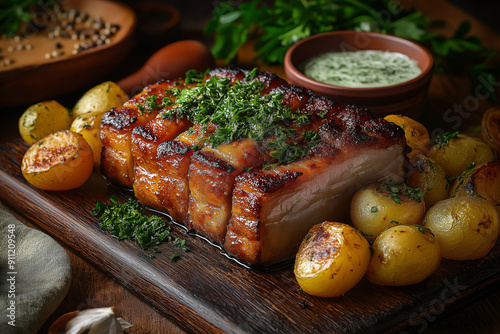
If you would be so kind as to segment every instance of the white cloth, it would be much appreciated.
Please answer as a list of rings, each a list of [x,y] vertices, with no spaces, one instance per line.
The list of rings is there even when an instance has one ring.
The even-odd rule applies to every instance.
[[[25,333],[30,334],[37,333],[40,328],[60,304],[68,292],[71,280],[71,263],[69,257],[64,248],[49,236],[37,230],[25,226],[7,211],[0,202],[0,333],[6,334],[13,333]]]

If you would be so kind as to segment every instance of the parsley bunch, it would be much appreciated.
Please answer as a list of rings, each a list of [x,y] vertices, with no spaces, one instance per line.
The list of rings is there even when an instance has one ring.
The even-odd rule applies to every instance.
[[[173,241],[171,233],[172,229],[161,217],[153,215],[149,217],[143,214],[143,211],[138,201],[133,198],[128,198],[126,202],[119,204],[116,196],[111,196],[110,200],[111,204],[101,202],[97,202],[91,213],[94,216],[99,216],[100,229],[108,231],[119,240],[123,240],[127,239],[132,240],[142,249],[146,250],[151,249],[154,253],[159,252],[158,248],[153,248],[163,242]],[[184,241],[176,238],[173,245],[185,252],[190,250]]]
[[[431,29],[444,23],[433,21],[415,10],[405,10],[392,0],[289,0],[278,0],[269,5],[261,0],[252,0],[236,6],[230,2],[223,2],[214,10],[212,19],[208,21],[205,27],[205,34],[215,36],[212,52],[215,58],[224,60],[228,63],[235,61],[238,49],[251,38],[255,39],[254,47],[257,52],[256,60],[261,60],[265,63],[283,63],[285,54],[289,47],[298,41],[314,34],[338,30],[354,30],[387,33],[411,40],[428,47],[434,57],[436,71],[453,75],[468,75],[474,85],[480,82],[480,78],[491,82],[500,81],[500,67],[495,62],[496,51],[485,48],[477,37],[469,36],[470,22],[463,22],[452,37],[444,36],[434,33]]]

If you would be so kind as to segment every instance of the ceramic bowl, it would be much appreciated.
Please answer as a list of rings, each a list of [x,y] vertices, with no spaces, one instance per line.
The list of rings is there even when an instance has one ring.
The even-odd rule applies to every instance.
[[[296,43],[286,52],[284,64],[285,73],[289,82],[298,85],[311,89],[317,94],[327,96],[341,103],[352,104],[369,109],[374,115],[381,116],[389,114],[400,114],[416,118],[421,115],[425,107],[429,85],[432,77],[433,61],[432,55],[423,47],[408,40],[390,35],[377,33],[354,31],[335,31],[314,35]],[[422,71],[418,77],[402,83],[383,87],[357,88],[338,86],[317,81],[306,76],[298,68],[299,64],[314,56],[327,52],[352,51],[358,50],[384,50],[402,53],[417,61]]]
[[[136,25],[136,17],[134,12],[125,4],[115,1],[91,0],[65,0],[64,4],[68,9],[73,8],[92,17],[99,17],[102,21],[120,25],[120,29],[113,37],[111,43],[91,48],[73,55],[74,45],[78,42],[70,38],[60,38],[49,39],[45,31],[38,31],[34,28],[26,33],[21,44],[31,44],[33,49],[10,52],[4,52],[14,59],[12,66],[0,67],[0,109],[16,106],[27,105],[46,100],[54,99],[78,90],[86,91],[92,85],[106,80],[106,76],[119,66],[127,66],[124,61],[134,45],[133,35]],[[63,55],[53,58],[44,56],[54,50],[56,42]],[[6,50],[12,41],[10,38],[0,38],[0,49]]]

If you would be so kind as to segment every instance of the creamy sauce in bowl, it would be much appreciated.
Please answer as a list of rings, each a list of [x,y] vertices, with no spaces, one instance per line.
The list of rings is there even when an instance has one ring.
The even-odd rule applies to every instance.
[[[362,51],[342,52],[328,52],[308,59],[299,65],[299,70],[307,76],[317,81],[338,86],[358,88],[390,86],[411,80],[420,75],[422,71],[415,60],[401,53],[381,50],[360,50]]]

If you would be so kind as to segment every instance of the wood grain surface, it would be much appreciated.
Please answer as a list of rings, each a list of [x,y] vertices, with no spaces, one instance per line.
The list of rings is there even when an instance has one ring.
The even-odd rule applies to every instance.
[[[107,201],[113,193],[123,202],[131,193],[106,184],[100,175],[95,174],[81,189],[63,192],[48,192],[35,189],[25,182],[20,172],[20,161],[27,146],[19,139],[0,145],[0,192],[2,201],[19,212],[106,273],[116,278],[118,282],[153,306],[158,312],[177,324],[184,330],[192,332],[259,333],[289,333],[293,332],[324,333],[393,332],[410,329],[417,330],[428,323],[427,317],[435,316],[488,292],[500,280],[500,246],[498,245],[483,259],[475,261],[445,261],[431,278],[415,286],[400,288],[380,287],[363,280],[343,297],[327,299],[316,298],[299,291],[291,266],[267,271],[247,269],[224,256],[221,251],[199,238],[185,234],[181,228],[175,227],[173,235],[187,239],[193,251],[183,254],[177,262],[171,264],[170,257],[176,250],[171,243],[160,246],[162,252],[153,259],[148,258],[148,253],[129,241],[118,241],[99,228],[97,220],[89,213],[97,201]]]
[[[260,321],[259,316],[271,317],[280,321],[292,321],[287,326],[291,333],[332,332],[341,327],[339,333],[350,332],[385,332],[446,334],[453,333],[500,334],[500,293],[498,281],[498,245],[485,260],[460,263],[447,261],[431,279],[415,287],[399,289],[381,289],[364,281],[344,297],[337,300],[318,300],[299,293],[289,267],[282,273],[251,273],[221,256],[217,250],[193,238],[188,237],[194,252],[172,264],[167,260],[174,249],[171,245],[162,246],[162,257],[152,260],[147,259],[147,254],[128,242],[119,243],[96,229],[94,218],[88,216],[87,207],[94,201],[86,198],[94,195],[89,182],[82,190],[59,196],[36,190],[25,184],[16,166],[19,162],[17,155],[26,148],[18,139],[17,120],[27,105],[23,105],[18,108],[7,108],[1,103],[0,143],[5,143],[0,148],[0,199],[22,222],[51,234],[65,246],[71,259],[73,278],[69,293],[55,313],[49,318],[39,334],[45,334],[51,323],[59,316],[67,312],[97,307],[115,306],[117,315],[134,324],[126,333],[146,334],[150,333],[221,332],[220,326],[211,324],[206,318],[210,313],[197,315],[182,302],[187,300],[215,306],[225,305],[228,319],[236,314],[241,316],[235,320],[242,329],[247,322]],[[471,20],[473,34],[478,35],[487,46],[500,49],[498,32],[492,30],[469,12],[456,7],[448,0],[405,1],[433,18],[445,20],[449,28],[444,32],[449,34],[464,20]],[[167,290],[148,286],[148,281],[135,278],[134,270],[112,263],[116,257],[103,252],[122,249],[132,250],[128,263],[137,258],[151,267],[159,264],[156,270],[174,282],[174,287],[188,287],[190,297],[177,302],[169,295],[147,296]],[[206,38],[199,33],[210,12],[213,2],[200,3],[189,0],[171,0],[181,11],[181,21],[175,38]],[[468,85],[462,81],[434,80],[431,90],[430,102],[434,110],[443,111],[463,102],[468,93]],[[104,79],[118,80],[140,68],[148,55],[164,45],[168,40],[140,43],[126,63]],[[99,191],[104,191],[97,197],[105,200],[113,193],[118,193],[122,199],[128,194],[106,186],[98,181]],[[488,1],[481,0],[473,4],[477,11],[497,14],[488,7]],[[70,106],[85,90],[73,92],[60,101]],[[273,282],[245,285],[254,276]],[[261,68],[283,75],[282,67],[265,67]],[[79,206],[82,200],[82,208],[60,211],[66,206]],[[205,288],[198,287],[209,279],[216,279]],[[181,229],[176,228],[175,235],[186,237]],[[165,284],[154,272],[148,272],[150,276],[156,276],[156,281]],[[440,114],[432,114],[424,120],[440,118]],[[277,292],[263,289],[280,285]],[[86,246],[85,241],[95,236],[99,237]],[[268,303],[269,298],[277,298],[276,305]],[[473,125],[472,117],[463,126]],[[353,325],[343,325],[354,317]],[[204,262],[208,258],[216,259],[214,263]],[[324,321],[332,322],[319,330]],[[308,323],[319,322],[316,326],[308,327]],[[65,203],[65,195],[74,198]],[[177,279],[186,279],[184,283],[177,283]],[[257,314],[245,314],[258,309]],[[245,294],[235,299],[234,294]],[[78,224],[74,233],[71,227]],[[288,316],[287,308],[293,309]],[[264,325],[271,320],[263,319]],[[142,292],[151,289],[149,293]]]

